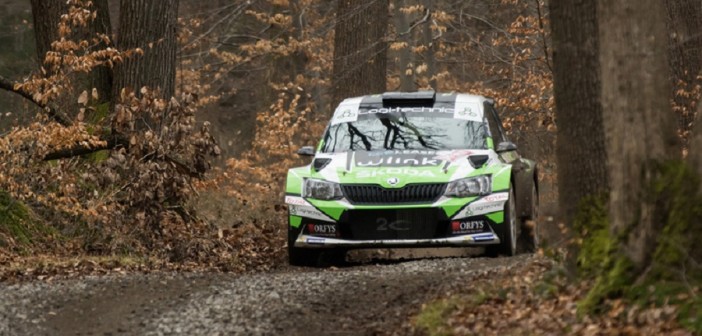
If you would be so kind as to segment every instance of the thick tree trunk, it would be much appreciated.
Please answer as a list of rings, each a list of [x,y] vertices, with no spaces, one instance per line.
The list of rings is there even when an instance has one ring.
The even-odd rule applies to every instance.
[[[47,52],[51,50],[51,43],[60,39],[58,27],[62,15],[68,13],[69,7],[65,0],[31,0],[32,11],[34,23],[37,55],[41,65]],[[109,68],[101,66],[94,69],[89,74],[75,74],[72,79],[75,91],[79,93],[85,90],[97,89],[101,101],[110,101],[112,90],[112,74]],[[110,17],[107,0],[93,0],[92,10],[97,12],[96,18],[83,29],[79,29],[67,38],[77,41],[86,40],[92,44],[92,40],[98,34],[111,35]],[[107,45],[101,42],[93,49],[104,49]]]
[[[621,1],[599,0],[597,13],[600,26],[600,51],[602,71],[602,96],[611,190],[610,195],[610,220],[612,236],[623,239],[619,247],[622,254],[628,257],[637,271],[641,271],[648,263],[657,243],[656,238],[665,222],[665,212],[647,193],[656,176],[655,163],[680,157],[679,144],[669,102],[670,84],[667,80],[669,71],[667,60],[667,42],[663,2],[659,0]]]
[[[162,97],[169,98],[173,96],[175,92],[176,58],[177,43],[176,39],[177,27],[178,0],[120,0],[120,7],[119,29],[117,45],[119,49],[124,50],[139,48],[145,53],[125,59],[123,63],[116,65],[114,72],[114,83],[115,97],[119,97],[119,93],[122,88],[130,88],[138,93],[142,87],[146,86],[152,89],[159,89]]]
[[[386,37],[388,17],[388,0],[365,1],[361,0],[338,0],[337,19],[334,44],[333,87],[333,99],[332,104],[337,104],[347,97],[358,96],[373,93],[379,93],[386,90],[387,46]]]
[[[698,77],[702,68],[702,2],[697,0],[665,0],[669,41],[669,63],[671,71],[673,99],[678,120],[678,129],[683,135],[683,140],[687,140],[694,119],[698,97],[694,95],[686,95],[676,94],[680,90],[691,92],[702,82]]]
[[[599,65],[599,46],[596,4],[591,1],[561,0],[550,2],[550,13],[552,29],[554,80],[554,93],[556,105],[557,129],[557,156],[559,203],[562,218],[568,225],[572,224],[579,204],[584,197],[597,196],[608,190],[608,179],[606,167],[607,156],[602,118],[601,93]]]

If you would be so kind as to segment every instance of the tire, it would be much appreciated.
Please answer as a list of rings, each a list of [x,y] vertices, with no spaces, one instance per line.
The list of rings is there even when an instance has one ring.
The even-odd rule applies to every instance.
[[[517,254],[518,248],[517,244],[520,231],[520,224],[516,213],[516,209],[514,191],[510,184],[509,194],[509,198],[504,207],[504,222],[497,227],[496,233],[500,239],[500,244],[486,246],[485,253],[487,256],[496,257],[500,255],[513,256]]]
[[[316,267],[319,263],[321,252],[320,250],[314,249],[299,248],[294,246],[295,241],[300,233],[300,229],[293,228],[292,226],[288,226],[288,256],[289,264],[293,266],[303,266]]]
[[[536,189],[536,184],[533,183],[530,198],[531,199],[530,210],[531,217],[524,218],[520,221],[521,231],[519,238],[519,244],[522,250],[519,252],[534,253],[537,251],[539,245],[538,224],[538,193]]]

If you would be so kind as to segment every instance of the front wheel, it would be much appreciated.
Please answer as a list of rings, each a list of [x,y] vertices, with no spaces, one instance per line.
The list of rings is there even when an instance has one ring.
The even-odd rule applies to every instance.
[[[288,254],[289,264],[293,266],[309,266],[314,267],[318,265],[321,254],[319,250],[315,249],[311,249],[301,248],[295,247],[294,244],[300,232],[300,229],[293,228],[292,226],[288,226]]]
[[[495,245],[487,245],[485,251],[488,256],[495,257],[499,255],[512,256],[517,255],[517,237],[519,237],[520,226],[518,225],[518,221],[515,202],[514,191],[511,185],[510,185],[508,202],[505,203],[503,223],[497,226],[496,233],[500,239],[500,243]]]

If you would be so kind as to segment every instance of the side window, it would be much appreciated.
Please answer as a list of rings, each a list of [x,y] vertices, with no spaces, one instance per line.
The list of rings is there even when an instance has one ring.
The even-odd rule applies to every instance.
[[[487,103],[483,106],[485,106],[485,115],[487,119],[492,137],[495,145],[506,140],[503,133],[502,125],[497,116],[497,113],[492,105]]]

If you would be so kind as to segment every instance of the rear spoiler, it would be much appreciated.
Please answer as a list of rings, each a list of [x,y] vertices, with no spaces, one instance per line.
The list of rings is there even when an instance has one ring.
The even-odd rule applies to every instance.
[[[433,106],[436,98],[436,94],[435,91],[420,91],[416,92],[387,92],[382,94],[383,107],[411,106],[416,107],[426,106],[429,107]]]

